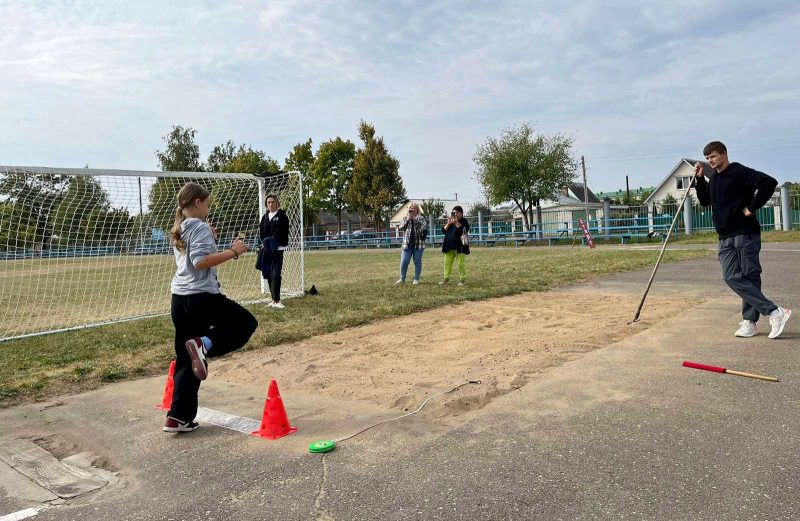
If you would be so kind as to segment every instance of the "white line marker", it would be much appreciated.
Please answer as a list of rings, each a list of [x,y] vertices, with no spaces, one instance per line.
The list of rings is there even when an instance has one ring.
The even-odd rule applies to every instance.
[[[204,422],[246,434],[250,434],[260,428],[261,421],[243,417],[236,416],[199,406],[197,415],[195,420]],[[0,521],[6,521],[1,518]]]
[[[0,517],[0,521],[18,521],[32,517],[38,515],[38,510],[34,508],[30,508],[22,510],[9,514]]]

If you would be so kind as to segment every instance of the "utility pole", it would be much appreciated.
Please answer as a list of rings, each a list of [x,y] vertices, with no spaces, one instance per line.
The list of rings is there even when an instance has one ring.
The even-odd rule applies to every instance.
[[[588,188],[584,156],[582,154],[581,161],[583,174],[584,194],[584,199],[586,215],[586,220],[587,228],[590,228],[589,221],[589,216],[588,193]]]
[[[626,176],[626,200],[628,205],[632,204],[631,203],[629,185],[629,178],[627,174]]]

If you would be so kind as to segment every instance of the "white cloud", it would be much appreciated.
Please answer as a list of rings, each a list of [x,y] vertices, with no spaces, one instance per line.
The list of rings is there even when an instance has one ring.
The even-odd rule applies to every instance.
[[[356,126],[361,117],[373,122],[400,159],[409,193],[429,197],[458,184],[461,193],[477,195],[471,157],[478,142],[519,121],[533,121],[542,130],[576,135],[579,154],[601,158],[637,157],[628,161],[598,160],[589,164],[594,187],[615,188],[626,173],[658,182],[675,158],[637,159],[643,152],[692,152],[712,137],[727,137],[740,145],[800,134],[797,88],[800,9],[794,2],[770,1],[759,3],[684,0],[637,3],[507,1],[466,4],[455,0],[435,2],[320,2],[309,0],[242,1],[231,3],[28,3],[0,1],[0,17],[5,23],[0,38],[0,120],[11,123],[0,128],[0,162],[154,168],[154,151],[172,123],[196,127],[203,152],[228,139],[249,143],[282,160],[292,145],[311,136],[317,142],[339,135],[356,141]],[[750,150],[747,156],[783,173],[794,172],[787,159]]]

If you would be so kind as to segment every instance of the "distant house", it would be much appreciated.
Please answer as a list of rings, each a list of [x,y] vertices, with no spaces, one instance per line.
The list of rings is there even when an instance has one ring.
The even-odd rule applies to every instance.
[[[583,185],[579,183],[571,183],[563,188],[556,199],[540,201],[542,212],[541,231],[552,232],[566,230],[572,230],[578,219],[584,219],[586,215],[586,204]],[[500,225],[505,224],[503,231],[512,231],[516,232],[523,231],[524,223],[522,212],[517,205],[513,204],[503,207],[498,207],[497,212],[508,214],[507,222],[499,221],[492,224],[492,228],[500,231]],[[588,203],[590,219],[596,219],[598,210],[602,209],[604,203],[588,188]],[[532,224],[536,225],[536,215],[535,210]]]
[[[621,189],[615,191],[605,192],[597,192],[596,195],[601,201],[607,199],[611,200],[616,199],[623,199],[629,191],[631,198],[640,198],[644,195],[652,192],[657,188],[653,186],[649,187],[645,187],[633,188],[628,191]]]
[[[395,228],[400,226],[404,217],[408,216],[408,208],[413,201],[421,206],[421,214],[425,215],[422,209],[422,204],[429,199],[411,199],[399,207],[390,218],[390,227]],[[465,214],[469,212],[471,205],[462,201],[447,199],[439,199],[437,200],[444,204],[445,215],[449,215],[452,211],[454,206],[461,206]]]
[[[668,195],[670,195],[679,202],[683,197],[687,188],[689,187],[694,173],[694,165],[698,162],[703,163],[704,174],[707,179],[714,171],[707,162],[684,158],[682,158],[672,169],[664,179],[644,201],[644,205],[658,204]],[[690,196],[696,200],[697,198],[695,189],[691,187]]]

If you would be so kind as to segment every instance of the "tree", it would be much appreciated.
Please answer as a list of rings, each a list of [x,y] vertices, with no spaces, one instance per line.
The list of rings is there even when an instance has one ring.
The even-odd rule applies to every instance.
[[[204,170],[200,160],[199,146],[194,141],[196,133],[195,129],[187,128],[177,125],[172,127],[168,135],[162,138],[166,144],[165,151],[155,151],[161,171],[195,172]],[[166,231],[170,230],[174,223],[177,193],[185,182],[192,181],[203,183],[200,179],[182,178],[160,178],[150,189],[148,207],[150,217],[154,227]]]
[[[305,142],[296,144],[285,160],[283,168],[287,171],[299,171],[303,180],[303,195],[304,209],[303,213],[304,227],[311,226],[315,221],[319,208],[314,206],[311,196],[311,188],[312,180],[310,171],[315,160],[312,147],[312,139],[310,138]]]
[[[398,205],[407,199],[405,189],[399,173],[399,162],[387,149],[382,138],[375,138],[375,130],[373,126],[362,120],[359,125],[359,135],[364,144],[363,148],[358,150],[355,157],[353,176],[344,201],[354,209],[371,217],[377,229],[382,223],[384,215],[395,209]]]
[[[668,193],[659,201],[660,209],[661,213],[674,214],[677,208],[678,201],[672,194]]]
[[[424,201],[420,204],[421,213],[430,221],[443,217],[445,212],[445,205],[441,200],[431,198]]]
[[[537,134],[529,124],[525,123],[520,126],[504,130],[500,139],[488,138],[484,145],[479,145],[473,159],[477,165],[476,176],[483,187],[490,204],[498,204],[512,200],[522,211],[525,229],[530,231],[533,218],[533,208],[537,207],[537,215],[541,211],[539,204],[542,199],[554,199],[558,191],[573,180],[577,165],[572,156],[573,139],[560,134],[547,135]]]
[[[202,165],[200,161],[200,156],[199,147],[194,141],[196,130],[189,128],[184,128],[179,125],[175,125],[168,135],[163,138],[167,146],[164,152],[156,151],[156,155],[159,161],[159,164],[162,171],[178,171],[191,172],[202,171]]]
[[[223,167],[233,159],[236,154],[236,145],[230,140],[223,144],[216,146],[209,155],[205,167],[206,170],[212,172],[221,172]]]
[[[67,190],[53,211],[50,220],[53,234],[58,236],[57,240],[59,244],[70,245],[94,237],[93,230],[88,236],[87,233],[94,229],[95,225],[90,225],[88,221],[101,222],[103,217],[110,207],[108,195],[100,184],[98,180],[89,176],[76,176],[69,180]]]
[[[37,174],[22,170],[11,170],[0,176],[0,198],[5,206],[3,213],[9,219],[3,218],[3,226],[8,237],[12,237],[17,228],[24,239],[17,242],[11,242],[16,247],[32,248],[49,241],[52,231],[52,226],[50,218],[53,209],[58,206],[69,183],[70,177],[56,174]]]
[[[233,183],[223,178],[214,181],[211,190],[213,194],[211,210],[209,218],[217,229],[220,237],[226,240],[232,240],[241,232],[254,228],[254,223],[258,223],[259,217],[259,196],[258,187],[255,183],[243,185],[239,183]],[[246,145],[240,145],[226,163],[221,165],[221,172],[230,173],[247,173],[263,176],[280,172],[280,166],[278,162],[260,150],[256,150]],[[225,146],[233,144],[229,141]]]
[[[792,195],[796,195],[794,196],[800,195],[800,182],[786,182],[783,186],[787,187]]]
[[[310,181],[311,187],[310,206],[321,209],[336,215],[338,232],[342,230],[341,221],[342,212],[347,208],[346,198],[354,173],[354,166],[356,154],[355,144],[350,141],[337,137],[321,144],[310,170]]]
[[[475,201],[470,207],[467,217],[477,217],[480,213],[484,218],[488,218],[492,214],[492,209],[490,205],[484,202],[480,201]]]

